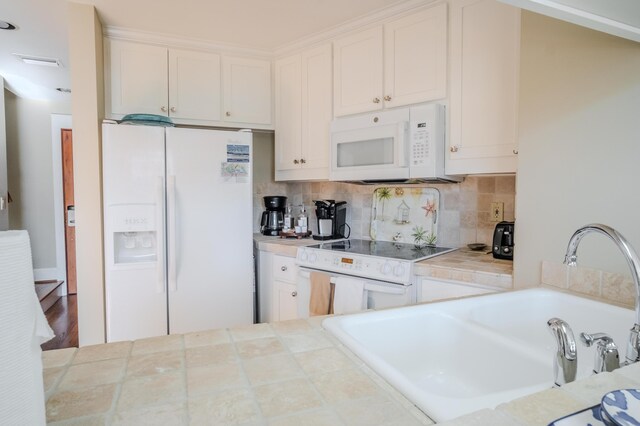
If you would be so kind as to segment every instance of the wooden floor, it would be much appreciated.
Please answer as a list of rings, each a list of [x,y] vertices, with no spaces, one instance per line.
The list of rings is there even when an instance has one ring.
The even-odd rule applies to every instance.
[[[62,296],[46,313],[47,319],[56,336],[51,340],[45,343],[41,346],[43,350],[61,349],[71,347],[78,347],[77,295]]]

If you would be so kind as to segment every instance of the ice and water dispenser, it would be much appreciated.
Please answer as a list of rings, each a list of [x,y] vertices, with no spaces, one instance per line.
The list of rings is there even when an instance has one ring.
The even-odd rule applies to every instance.
[[[118,265],[149,262],[156,262],[158,258],[158,234],[156,224],[156,204],[128,204],[126,205],[114,205],[110,207],[112,222],[111,228],[113,241],[114,257],[114,264]]]

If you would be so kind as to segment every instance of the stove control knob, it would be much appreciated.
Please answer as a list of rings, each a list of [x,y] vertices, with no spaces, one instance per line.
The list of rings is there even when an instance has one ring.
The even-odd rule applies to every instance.
[[[340,261],[339,257],[334,257],[333,262],[333,264],[337,266],[339,265]]]
[[[300,260],[302,261],[306,261],[308,258],[308,254],[306,250],[302,250],[300,256]]]
[[[381,268],[381,272],[383,275],[387,275],[391,273],[392,269],[391,265],[389,262],[385,262],[382,266]]]
[[[394,267],[393,272],[395,276],[401,276],[404,274],[405,270],[405,269],[404,265],[400,264],[399,264]]]
[[[317,254],[314,252],[312,252],[309,256],[309,262],[312,263],[316,262],[318,258]]]

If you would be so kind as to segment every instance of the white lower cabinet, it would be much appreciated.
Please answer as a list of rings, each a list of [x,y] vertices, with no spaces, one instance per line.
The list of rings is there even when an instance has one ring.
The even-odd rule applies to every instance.
[[[258,320],[262,323],[289,320],[298,318],[297,309],[297,288],[298,268],[295,262],[295,258],[276,254],[260,250],[259,255],[258,294],[258,301],[259,311]]]
[[[486,287],[471,283],[466,283],[453,281],[437,280],[429,278],[421,278],[418,290],[418,302],[432,302],[436,301],[491,293],[499,291],[498,289]]]

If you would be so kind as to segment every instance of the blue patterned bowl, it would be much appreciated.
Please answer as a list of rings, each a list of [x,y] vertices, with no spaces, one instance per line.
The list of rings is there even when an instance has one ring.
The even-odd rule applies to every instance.
[[[606,394],[602,399],[601,405],[603,420],[617,426],[640,426],[640,389],[626,389],[624,390],[616,390]]]

